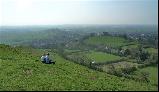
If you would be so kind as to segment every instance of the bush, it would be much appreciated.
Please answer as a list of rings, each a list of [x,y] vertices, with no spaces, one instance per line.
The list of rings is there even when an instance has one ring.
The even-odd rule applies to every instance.
[[[126,49],[124,55],[127,56],[131,54],[131,51],[128,49]]]
[[[139,56],[142,61],[144,61],[150,57],[150,54],[147,52],[141,52]]]
[[[134,66],[132,67],[130,67],[122,68],[122,72],[125,74],[130,74],[132,72],[137,70],[138,69]]]
[[[150,74],[147,72],[141,72],[140,80],[143,81],[150,82],[149,77]]]
[[[109,69],[108,73],[113,75],[120,76],[121,77],[123,73],[122,73],[121,69],[116,69],[114,65],[112,64],[111,63],[109,67],[110,71]]]

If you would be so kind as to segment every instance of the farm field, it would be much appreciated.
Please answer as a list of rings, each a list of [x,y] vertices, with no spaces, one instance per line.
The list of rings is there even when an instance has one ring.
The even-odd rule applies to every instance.
[[[79,52],[83,52],[80,50],[72,50],[66,49],[64,51],[69,53],[73,53],[76,52],[74,53]]]
[[[129,44],[130,44],[127,40],[121,37],[117,37],[107,36],[97,36],[95,37],[91,37],[85,40],[85,43],[92,45],[98,45],[103,44],[108,46],[109,47],[116,47],[123,46]]]
[[[133,45],[123,46],[122,49],[133,49],[137,48],[139,44],[131,44]]]
[[[116,71],[120,71],[121,69],[125,69],[129,67],[129,68],[136,67],[140,64],[124,61],[120,62],[114,63],[103,65],[99,66],[104,70],[102,71],[109,72],[111,71],[110,66],[111,65],[113,65],[114,66]]]
[[[146,52],[147,51],[150,53],[157,54],[158,53],[158,49],[152,48],[146,48]]]
[[[118,60],[122,59],[122,57],[113,55],[112,54],[102,53],[104,52],[99,52],[91,51],[91,52],[86,54],[87,57],[92,59],[94,61],[98,63],[101,62],[109,62]]]

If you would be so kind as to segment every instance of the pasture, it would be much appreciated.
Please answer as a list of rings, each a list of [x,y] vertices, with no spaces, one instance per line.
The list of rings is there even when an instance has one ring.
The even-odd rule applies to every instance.
[[[123,46],[129,44],[129,42],[125,39],[121,37],[106,36],[94,36],[96,37],[91,37],[85,40],[85,43],[92,45],[98,45],[103,44],[109,47],[118,47]]]
[[[94,61],[98,63],[101,62],[109,62],[119,60],[123,57],[113,55],[111,54],[104,53],[102,52],[98,52],[92,51],[88,53],[87,52],[86,56]]]

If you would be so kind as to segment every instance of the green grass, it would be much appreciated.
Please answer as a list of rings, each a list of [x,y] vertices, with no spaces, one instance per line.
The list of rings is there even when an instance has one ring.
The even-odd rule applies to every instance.
[[[86,54],[88,58],[92,58],[91,59],[96,61],[94,62],[104,62],[115,61],[121,59],[121,57],[120,56],[116,56],[114,55],[101,52],[97,52],[93,51],[91,52]]]
[[[152,48],[146,48],[146,51],[150,52],[148,53],[157,54],[158,53],[158,49]]]
[[[125,45],[127,45],[129,42],[125,39],[121,37],[106,36],[105,36],[97,36],[95,37],[91,37],[85,40],[85,43],[93,45],[97,45],[102,44],[106,45],[110,47],[117,47]]]
[[[16,90],[21,91],[19,90],[26,91],[32,91],[30,90],[39,91],[45,91],[52,90],[56,91],[63,90],[77,90],[75,91],[82,90],[91,90],[89,91],[98,90],[107,90],[105,91],[118,90],[156,90],[159,89],[155,86],[147,84],[142,82],[138,82],[124,78],[117,77],[109,74],[92,70],[86,67],[66,60],[59,56],[58,54],[50,52],[52,59],[53,57],[56,61],[56,65],[50,64],[42,64],[39,59],[42,54],[43,54],[44,50],[33,49],[29,48],[12,48],[4,45],[0,45],[0,75],[0,90],[3,91],[8,91],[6,90],[12,91]],[[8,58],[6,57],[11,57],[12,54],[12,58]]]
[[[149,78],[147,78],[151,81],[149,82],[154,85],[154,84],[157,85],[158,85],[158,67],[149,66],[151,67],[147,67],[145,68],[139,69],[136,71],[132,73],[132,74],[136,76],[140,76],[141,74],[141,72],[145,72],[149,73]]]
[[[82,50],[73,50],[65,49],[65,52],[70,52],[68,53],[75,52],[80,52]]]
[[[125,49],[123,50],[128,49],[133,49],[138,48],[138,44],[132,44],[134,45],[123,46],[122,49]]]
[[[129,67],[129,68],[136,67],[140,64],[124,61],[123,62],[119,62],[105,65],[102,65],[100,66],[103,70],[104,71],[106,72],[111,71],[110,66],[111,65],[113,65],[115,68],[115,70],[119,70]]]

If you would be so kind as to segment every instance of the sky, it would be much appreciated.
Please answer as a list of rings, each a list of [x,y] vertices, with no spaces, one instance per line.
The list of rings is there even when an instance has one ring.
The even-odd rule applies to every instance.
[[[158,0],[0,0],[0,25],[49,25],[70,24],[145,24],[147,25],[158,24]]]

